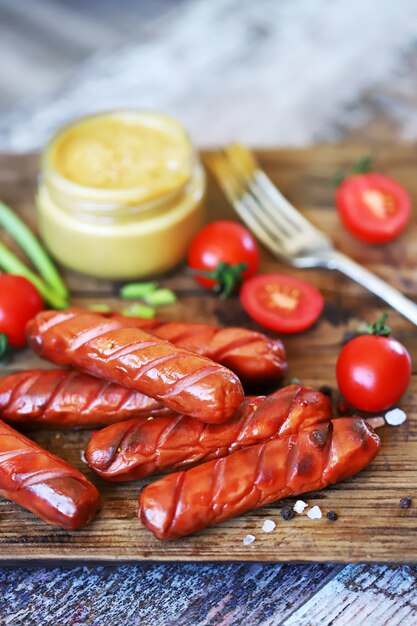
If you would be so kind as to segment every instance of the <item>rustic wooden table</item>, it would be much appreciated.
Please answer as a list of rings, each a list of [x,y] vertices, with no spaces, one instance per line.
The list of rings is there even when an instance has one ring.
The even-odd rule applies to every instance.
[[[133,519],[138,487],[133,484],[115,492],[102,482],[103,512],[91,528],[79,533],[55,532],[14,505],[2,501],[0,509],[0,558],[24,567],[26,561],[44,562],[50,569],[0,569],[0,608],[7,623],[39,624],[40,615],[43,623],[64,624],[119,624],[128,617],[138,624],[286,624],[362,624],[365,611],[370,624],[413,623],[417,618],[415,601],[417,567],[372,564],[347,566],[322,561],[379,560],[414,560],[415,511],[403,515],[398,506],[399,495],[415,494],[414,473],[405,470],[415,447],[415,378],[403,402],[410,420],[403,428],[384,430],[383,450],[370,470],[346,484],[306,498],[312,502],[319,501],[322,508],[336,508],[342,517],[334,526],[303,520],[277,528],[276,538],[256,531],[267,516],[279,520],[279,511],[273,507],[198,535],[190,541],[173,542],[166,546],[150,538]],[[343,251],[348,252],[412,296],[415,288],[413,229],[399,242],[383,249],[370,249],[353,241],[339,226],[331,202],[333,191],[330,180],[334,165],[340,166],[352,159],[358,147],[342,145],[298,150],[267,151],[260,154],[263,165],[289,198],[329,231]],[[321,322],[310,333],[286,339],[292,375],[300,375],[306,384],[334,383],[334,360],[344,333],[364,318],[375,317],[382,304],[347,279],[338,280],[324,271],[309,271],[308,277],[325,292],[327,304]],[[35,183],[37,156],[0,155],[0,196],[21,211],[28,223],[35,225],[32,201]],[[248,323],[234,299],[225,304],[197,292],[189,278],[173,275],[164,281],[178,290],[181,302],[167,314],[174,318],[179,313],[218,321]],[[256,552],[258,560],[319,560],[321,564],[183,563],[126,565],[116,568],[87,566],[70,569],[56,569],[57,562],[69,566],[69,559],[115,560],[157,559],[200,560],[254,560]],[[394,174],[416,194],[412,179],[415,155],[414,147],[391,146],[377,153],[381,169]],[[105,299],[117,304],[114,298],[115,284],[95,282],[70,273],[66,276],[77,304]],[[81,468],[80,453],[85,437],[80,434],[50,435],[41,432],[34,437]],[[392,313],[392,325],[414,354],[416,350],[415,333],[408,323]],[[224,214],[228,206],[211,180],[207,201],[211,217]],[[35,367],[35,357],[24,350],[5,370]],[[254,553],[242,546],[242,537],[249,531],[258,535]],[[269,271],[284,269],[269,255],[264,256],[263,267]],[[138,540],[125,536],[128,527]],[[115,539],[108,535],[109,522]]]
[[[132,1],[121,4],[111,0],[80,2],[38,0],[36,12],[30,0],[0,0],[0,150],[26,150],[39,147],[58,124],[87,110],[125,105],[156,107],[181,117],[201,146],[237,137],[256,145],[306,144],[325,140],[358,139],[372,146],[383,140],[416,140],[417,132],[415,109],[417,99],[415,31],[417,6],[414,0],[368,0],[360,2],[316,0],[313,7],[303,0],[293,2],[224,0],[184,2],[176,13],[147,24],[146,12],[133,14]],[[71,626],[85,624],[118,626],[128,620],[133,624],[219,625],[230,626],[236,624],[310,626],[411,625],[417,623],[417,567],[405,565],[368,565],[228,563],[168,563],[110,567],[0,568],[0,624]],[[140,6],[171,6],[168,0],[140,1]],[[74,71],[73,64],[97,50],[101,51]],[[59,81],[66,73],[67,79],[63,86]]]

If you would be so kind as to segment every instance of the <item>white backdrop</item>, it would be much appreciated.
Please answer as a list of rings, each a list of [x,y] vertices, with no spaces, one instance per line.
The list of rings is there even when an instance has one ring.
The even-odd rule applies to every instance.
[[[302,145],[318,141],[339,139],[350,128],[360,127],[371,113],[364,93],[370,90],[379,101],[375,105],[398,121],[398,138],[417,139],[417,116],[415,112],[417,81],[415,69],[417,65],[417,0],[197,0],[182,6],[175,14],[158,25],[151,37],[88,59],[58,88],[16,108],[0,118],[0,149],[23,151],[41,146],[56,127],[69,119],[87,112],[125,106],[158,109],[176,116],[186,125],[199,145],[213,145],[237,138],[250,144],[263,145],[291,144]],[[386,88],[395,83],[395,89]]]

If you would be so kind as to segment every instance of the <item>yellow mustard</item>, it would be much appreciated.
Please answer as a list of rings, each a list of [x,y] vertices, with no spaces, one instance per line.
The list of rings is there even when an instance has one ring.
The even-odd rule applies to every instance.
[[[176,266],[185,256],[190,242],[202,223],[205,176],[189,138],[182,126],[172,119],[162,114],[127,110],[100,114],[81,119],[64,128],[52,139],[43,152],[40,178],[36,199],[40,232],[51,253],[64,265],[74,270],[100,278],[119,279],[141,278],[166,271]]]

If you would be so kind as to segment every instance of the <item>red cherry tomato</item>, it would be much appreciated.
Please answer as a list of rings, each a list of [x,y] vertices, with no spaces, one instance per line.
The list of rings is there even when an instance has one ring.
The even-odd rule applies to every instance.
[[[358,409],[371,412],[384,411],[397,403],[406,390],[411,378],[411,358],[405,347],[394,338],[374,335],[363,335],[355,338],[347,343],[340,352],[336,366],[336,375],[339,388],[346,400],[352,405]]]
[[[388,242],[394,239],[403,231],[411,216],[411,201],[410,197],[403,187],[394,180],[380,173],[373,172],[364,174],[356,174],[348,177],[339,186],[336,193],[336,205],[341,221],[350,233],[364,242],[374,244],[380,244]]]
[[[248,268],[242,273],[242,280],[246,280],[255,274],[259,265],[259,251],[256,241],[249,231],[239,223],[231,221],[215,221],[203,227],[193,240],[188,253],[188,264],[191,269],[205,271],[214,271],[220,263],[227,263],[231,265],[246,263]],[[195,275],[195,280],[204,287],[212,288],[217,284],[214,279]]]
[[[243,284],[240,294],[241,304],[250,317],[262,326],[274,331],[288,333],[295,333],[305,330],[315,322],[323,310],[324,302],[322,295],[315,287],[295,277],[277,274],[262,274],[252,278]]]
[[[36,288],[26,278],[19,276],[7,274],[2,274],[0,277],[0,332],[6,335],[11,346],[15,348],[21,348],[26,345],[25,330],[26,323],[44,308],[43,301]]]

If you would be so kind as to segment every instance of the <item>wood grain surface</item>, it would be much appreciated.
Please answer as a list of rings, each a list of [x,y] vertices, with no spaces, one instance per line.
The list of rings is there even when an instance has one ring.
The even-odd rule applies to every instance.
[[[80,458],[89,433],[38,432],[33,434],[34,439],[87,473],[102,492],[102,508],[95,522],[84,530],[72,533],[48,526],[6,500],[0,503],[0,560],[14,562],[28,559],[59,563],[81,560],[113,562],[143,560],[182,560],[325,561],[342,562],[385,561],[408,562],[417,560],[415,507],[406,511],[399,509],[399,499],[405,495],[415,495],[416,473],[414,465],[417,449],[416,380],[415,376],[402,402],[409,419],[401,428],[381,428],[382,448],[377,458],[361,475],[321,492],[305,495],[305,500],[326,510],[333,509],[339,513],[339,520],[332,524],[325,519],[312,521],[304,515],[285,523],[280,516],[281,505],[295,502],[290,500],[258,510],[180,541],[167,543],[157,542],[136,520],[137,495],[145,481],[113,486],[91,475]],[[332,236],[338,247],[411,297],[415,297],[417,290],[416,263],[417,259],[415,218],[399,241],[384,247],[370,248],[355,241],[341,229],[334,210],[331,177],[335,171],[362,154],[361,147],[356,146],[325,146],[304,150],[279,150],[259,153],[261,163],[288,198],[319,226]],[[326,300],[324,315],[314,328],[303,334],[285,339],[290,365],[289,378],[295,376],[307,384],[335,386],[334,364],[346,331],[354,329],[360,320],[372,321],[387,307],[346,278],[323,271],[298,271],[286,269],[265,252],[262,269],[268,271],[286,271],[305,277],[322,290]],[[179,303],[164,310],[164,318],[194,321],[211,321],[225,325],[242,325],[254,327],[242,311],[236,298],[221,303],[216,297],[200,292],[182,269],[163,279],[164,285],[175,288],[179,296]],[[5,156],[0,156],[0,197],[13,206],[35,227],[33,196],[37,165],[37,156]],[[415,202],[417,194],[415,178],[416,146],[388,146],[375,155],[379,169],[394,176],[409,189]],[[103,281],[99,283],[73,274],[66,274],[76,305],[105,301],[119,308],[117,284]],[[413,357],[417,358],[416,329],[394,312],[390,312],[390,322],[398,338],[405,342]],[[218,188],[210,181],[207,202],[209,219],[232,215]],[[40,365],[40,360],[23,350],[3,372]],[[260,530],[267,517],[277,522],[276,530],[269,535]],[[254,534],[257,540],[250,546],[243,546],[242,539],[248,533]]]

